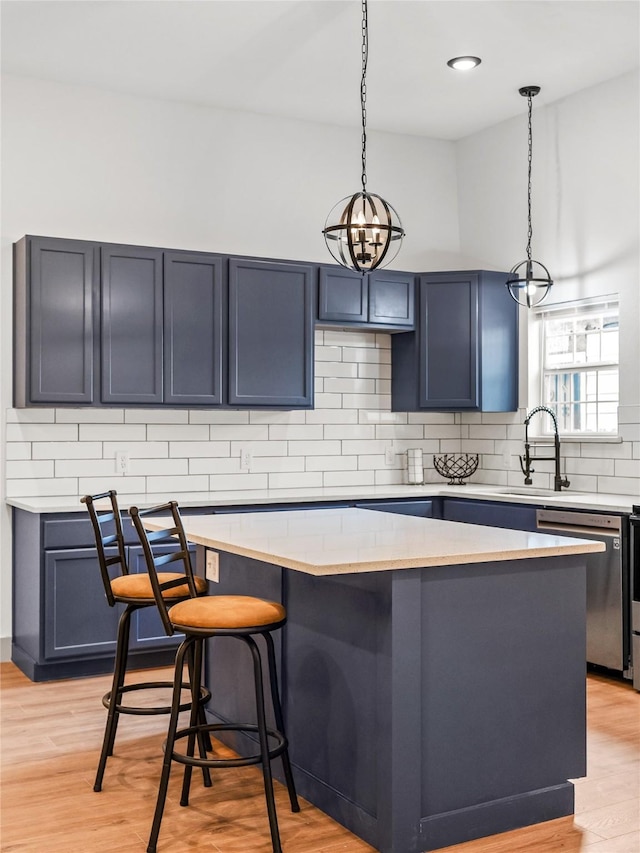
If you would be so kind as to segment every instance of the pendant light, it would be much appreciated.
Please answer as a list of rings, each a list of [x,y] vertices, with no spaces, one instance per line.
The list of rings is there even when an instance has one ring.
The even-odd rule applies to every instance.
[[[514,266],[511,270],[506,285],[511,296],[517,303],[530,308],[541,303],[546,296],[553,283],[548,270],[541,262],[532,259],[531,254],[532,227],[531,206],[532,142],[532,100],[540,91],[540,86],[527,86],[519,89],[520,95],[528,98],[528,220],[527,259]]]
[[[360,91],[362,128],[361,147],[362,172],[361,176],[362,190],[339,201],[328,215],[323,232],[328,249],[336,261],[347,268],[363,273],[388,264],[398,253],[405,233],[397,213],[391,204],[378,195],[366,191],[366,77],[368,57],[368,25],[367,0],[362,0],[362,69]]]

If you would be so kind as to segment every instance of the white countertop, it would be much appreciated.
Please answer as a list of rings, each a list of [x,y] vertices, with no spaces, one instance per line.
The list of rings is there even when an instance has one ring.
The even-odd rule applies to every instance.
[[[183,518],[187,538],[192,542],[318,576],[489,562],[605,551],[603,542],[488,527],[348,508],[338,509],[243,513],[239,514],[190,516]],[[158,530],[167,526],[167,519],[144,518],[147,529]]]
[[[632,504],[640,504],[640,496],[593,493],[584,493],[568,490],[560,492],[542,492],[533,488],[500,486],[485,484],[469,484],[461,487],[435,483],[416,486],[401,485],[358,487],[339,487],[220,492],[205,492],[149,495],[143,494],[127,494],[121,478],[113,483],[121,494],[119,501],[124,508],[134,505],[144,508],[175,499],[182,508],[282,503],[348,501],[384,499],[421,499],[440,496],[590,510],[596,511],[631,512]],[[8,505],[33,513],[86,512],[78,497],[72,496],[18,497],[5,499]]]

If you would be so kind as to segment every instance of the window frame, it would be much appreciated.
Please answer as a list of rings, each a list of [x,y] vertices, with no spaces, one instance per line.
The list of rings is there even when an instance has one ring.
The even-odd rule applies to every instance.
[[[531,312],[531,318],[538,328],[535,337],[536,348],[530,348],[530,356],[536,365],[537,374],[535,386],[535,396],[540,405],[549,405],[545,397],[545,383],[547,376],[563,374],[577,374],[583,372],[601,373],[616,370],[618,377],[618,395],[615,401],[599,401],[604,403],[610,402],[616,407],[616,427],[612,430],[605,431],[581,430],[563,431],[560,417],[558,425],[559,432],[564,440],[618,440],[619,424],[618,419],[620,362],[619,353],[620,307],[617,293],[604,296],[540,306]],[[616,360],[603,359],[599,361],[579,363],[574,361],[558,367],[551,367],[546,365],[546,321],[563,317],[586,319],[590,315],[595,316],[614,311],[618,319],[618,356]],[[542,440],[552,434],[552,429],[546,425],[551,423],[550,418],[541,418],[538,426],[539,436]],[[585,405],[588,401],[571,401],[565,405]]]

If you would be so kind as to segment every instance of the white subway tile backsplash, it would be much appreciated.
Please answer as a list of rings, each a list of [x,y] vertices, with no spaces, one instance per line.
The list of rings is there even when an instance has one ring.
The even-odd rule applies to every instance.
[[[366,486],[375,484],[375,471],[352,470],[354,471],[328,471],[323,474],[323,483],[325,487],[352,486]]]
[[[55,409],[55,419],[56,423],[74,423],[78,424],[85,423],[123,423],[125,420],[125,413],[123,409],[84,408],[84,409],[75,408],[71,409],[63,408]]]
[[[170,442],[185,441],[205,441],[209,439],[209,435],[210,427],[206,424],[149,424],[146,426],[147,434],[147,439],[153,441],[166,441]]]
[[[269,427],[269,444],[289,440],[317,440],[323,438],[323,424],[304,424],[286,425],[274,424]],[[286,447],[284,451],[286,454]]]
[[[77,424],[34,423],[20,422],[22,423],[9,423],[6,427],[6,442],[20,442],[31,441],[35,442],[72,441],[78,441],[78,428]]]
[[[306,457],[305,464],[306,471],[323,471],[356,470],[358,467],[358,456],[337,456],[312,456]]]
[[[376,407],[383,410],[389,410],[391,402],[390,395],[360,394],[342,394],[342,406],[347,409],[358,408],[375,409]]]
[[[36,423],[53,423],[55,420],[55,409],[41,409],[27,408],[25,409],[6,409],[6,424],[17,423],[25,423],[29,424]]]
[[[147,491],[146,486],[146,481],[144,477],[116,476],[103,477],[95,476],[82,478],[77,481],[77,495],[95,494],[107,491],[115,487],[118,493],[119,500],[128,495],[138,495],[143,494]],[[120,500],[121,504],[126,506],[125,500]]]
[[[250,470],[251,473],[281,473],[302,472],[306,470],[316,470],[313,468],[305,467],[305,457],[271,456],[261,456],[252,458]],[[239,463],[239,459],[234,458],[234,461]],[[313,461],[316,457],[310,457]],[[341,458],[339,457],[330,457],[333,458]]]
[[[276,456],[278,455],[287,456],[287,441],[238,441],[236,442],[231,442],[231,456],[240,456],[242,449],[248,450],[254,457],[265,456]]]
[[[208,491],[209,483],[209,477],[206,475],[190,475],[186,476],[148,476],[146,479],[146,490],[148,494],[156,493],[165,494],[173,494],[183,492],[189,492]]]
[[[24,479],[49,478],[54,476],[54,461],[30,461],[7,461],[6,466],[6,476],[10,479]]]
[[[296,441],[289,441],[289,455],[296,456],[340,455],[342,451],[340,440]]]
[[[342,361],[342,346],[315,346],[315,358],[316,362],[328,361],[331,362],[338,362]]]
[[[6,498],[26,497],[72,496],[80,494],[78,490],[78,480],[74,478],[38,478],[36,479],[7,479],[6,488]]]
[[[201,458],[192,458],[188,460],[189,466],[189,474],[238,474],[242,473],[239,456],[221,458],[217,457]],[[252,462],[252,471],[256,463]]]
[[[324,439],[355,439],[366,440],[375,438],[376,427],[372,424],[351,424],[331,425],[329,424],[324,427]]]
[[[15,442],[7,444],[6,449],[6,457],[7,461],[12,460],[27,460],[32,458],[32,444],[27,442]]]
[[[113,479],[123,476],[116,471],[115,459],[72,459],[70,460],[57,460],[55,463],[55,477],[88,477],[109,476]]]
[[[244,491],[258,494],[266,489],[405,483],[406,450],[414,447],[423,449],[426,480],[440,485],[445,481],[433,470],[434,453],[478,452],[482,458],[471,482],[521,486],[523,480],[517,457],[524,452],[524,408],[512,413],[390,412],[391,340],[390,334],[328,329],[316,331],[316,377],[315,410],[304,411],[50,408],[6,410],[7,496],[18,497],[95,493],[116,486],[120,494],[140,500],[142,495],[154,496],[209,491]],[[571,481],[571,490],[613,492],[640,498],[640,405],[619,406],[620,442],[562,441],[562,466]],[[553,462],[536,463],[535,486],[552,487]],[[115,452],[129,453],[131,473],[125,477],[115,472]],[[250,471],[240,469],[240,449],[251,452]],[[386,466],[385,450],[393,445],[394,465]]]
[[[189,413],[189,423],[194,424],[219,424],[223,425],[230,424],[245,424],[249,423],[249,412],[245,411],[225,410],[209,409],[207,410],[191,410]],[[152,418],[150,422],[154,422]]]
[[[355,394],[375,394],[375,379],[339,378],[327,377],[324,381],[324,391],[328,393]]]
[[[346,362],[351,362],[377,364],[391,364],[391,351],[382,349],[351,348],[343,347],[343,353],[342,360]]]
[[[380,424],[375,427],[376,439],[388,439],[392,440],[399,439],[422,439],[424,436],[424,428],[421,424],[393,425]]]
[[[321,361],[316,364],[315,371],[316,378],[321,377],[332,377],[355,378],[359,375],[358,365],[354,363],[326,361]]]
[[[314,398],[315,407],[319,409],[342,409],[343,405],[342,400],[342,395],[333,393],[334,394],[325,393],[316,391]]]
[[[102,458],[103,452],[103,442],[75,442],[53,441],[51,442],[35,442],[31,445],[32,449],[32,458],[37,459],[95,459]],[[109,455],[113,456],[113,452]]]
[[[130,475],[135,476],[176,475],[186,475],[190,473],[189,464],[189,459],[159,459],[143,458],[143,459],[130,459]]]
[[[139,423],[146,424],[150,423],[159,424],[185,424],[189,422],[189,411],[185,410],[163,409],[155,409],[151,410],[139,409],[134,410],[128,410],[124,412],[124,421],[127,423]]]
[[[269,424],[252,424],[220,425],[212,424],[210,427],[210,440],[217,441],[225,440],[242,442],[255,441],[267,441],[269,437]]]
[[[143,441],[148,438],[152,440],[160,437],[148,434],[148,430],[154,429],[154,427],[141,424],[101,424],[80,424],[79,427],[73,427],[69,424],[69,429],[79,429],[79,437],[80,441]],[[164,429],[164,427],[157,427],[157,429]]]
[[[296,410],[292,411],[249,411],[249,421],[251,424],[288,425],[297,425],[306,423],[306,416],[307,412],[303,410]]]
[[[188,458],[193,457],[222,457],[230,455],[230,441],[170,441],[168,445],[170,457],[184,457]]]
[[[264,490],[268,488],[268,475],[264,473],[257,474],[245,473],[234,475],[212,475],[208,478],[210,491],[245,491]]]
[[[284,473],[274,472],[268,474],[268,486],[270,489],[287,488],[309,488],[322,487],[323,483],[323,476],[322,472],[310,472]]]

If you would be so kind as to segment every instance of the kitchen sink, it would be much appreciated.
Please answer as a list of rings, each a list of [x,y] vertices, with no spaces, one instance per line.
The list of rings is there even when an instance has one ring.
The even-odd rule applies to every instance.
[[[542,496],[546,497],[551,496],[559,496],[563,493],[550,489],[540,489],[518,488],[514,488],[508,489],[493,490],[492,494],[498,494],[508,496],[528,496],[535,497]]]

